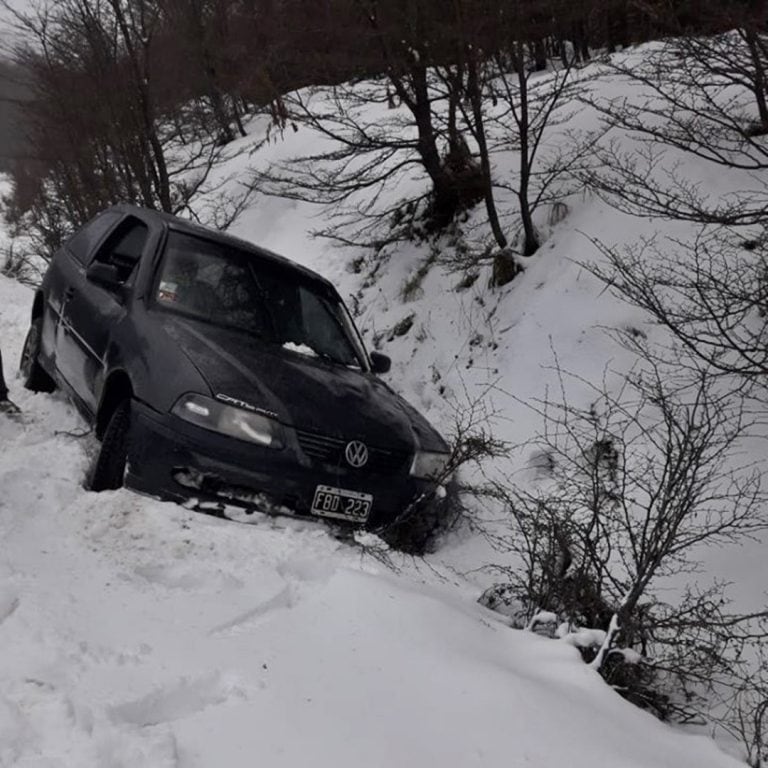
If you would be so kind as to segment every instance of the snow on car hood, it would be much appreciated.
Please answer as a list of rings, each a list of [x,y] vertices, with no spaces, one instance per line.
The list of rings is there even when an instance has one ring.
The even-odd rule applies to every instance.
[[[411,450],[416,444],[428,450],[448,450],[445,442],[421,415],[375,376],[343,366],[326,363],[295,351],[268,344],[247,335],[185,318],[169,317],[163,320],[164,327],[181,347],[209,384],[213,393],[237,400],[274,415],[283,423],[304,430],[341,437],[356,437],[374,444]]]

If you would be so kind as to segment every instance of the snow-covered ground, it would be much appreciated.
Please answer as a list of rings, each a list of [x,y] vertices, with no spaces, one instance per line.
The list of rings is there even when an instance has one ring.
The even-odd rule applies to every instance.
[[[79,417],[61,396],[31,395],[14,386],[14,395],[24,411],[24,421],[0,420],[0,761],[2,767],[130,768],[272,766],[581,766],[708,767],[737,765],[705,737],[678,733],[619,698],[580,659],[574,647],[507,627],[501,617],[477,606],[472,588],[453,574],[405,563],[398,574],[330,537],[323,526],[261,517],[252,526],[223,521],[120,491],[95,495],[80,487],[86,461]],[[9,360],[19,355],[30,296],[29,290],[0,277],[0,337]]]
[[[450,538],[424,563],[394,556],[395,570],[331,537],[322,525],[256,516],[250,526],[224,522],[122,491],[95,495],[81,489],[89,443],[77,414],[61,395],[31,395],[12,379],[12,394],[24,411],[24,421],[0,420],[0,766],[88,768],[254,766],[537,766],[707,767],[738,765],[704,736],[676,732],[626,702],[608,688],[570,645],[509,628],[502,617],[476,605],[484,581],[473,571],[492,557],[484,540],[463,534]],[[605,333],[605,327],[649,327],[640,313],[611,297],[579,263],[597,257],[589,237],[625,243],[670,226],[623,216],[588,195],[571,197],[568,218],[548,231],[546,244],[521,276],[500,290],[489,289],[487,268],[468,290],[458,287],[462,277],[436,264],[405,302],[402,287],[429,255],[426,246],[406,245],[391,251],[375,282],[365,287],[370,263],[355,272],[349,264],[362,254],[310,238],[309,231],[323,225],[324,210],[276,198],[257,198],[233,231],[323,273],[362,308],[358,321],[369,341],[413,313],[415,323],[405,335],[380,343],[395,363],[387,379],[448,434],[455,414],[482,396],[498,436],[519,445],[539,429],[538,417],[524,406],[554,383],[552,364],[594,381],[629,367],[632,358]],[[0,276],[0,340],[9,372],[14,370],[28,322],[31,290]],[[225,173],[244,174],[246,166],[314,151],[316,138],[303,128],[231,162]],[[749,603],[763,599],[758,546],[739,556],[716,555],[726,575],[737,574]],[[501,472],[523,473],[528,456],[523,448],[498,467]],[[264,117],[250,123],[250,135],[231,147],[247,149],[267,129]]]

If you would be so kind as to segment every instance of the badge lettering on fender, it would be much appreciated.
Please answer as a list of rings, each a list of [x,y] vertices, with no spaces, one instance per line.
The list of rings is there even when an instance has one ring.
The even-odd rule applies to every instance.
[[[257,407],[249,403],[218,392],[215,397],[222,402],[273,418],[278,419],[278,414],[269,410]]]

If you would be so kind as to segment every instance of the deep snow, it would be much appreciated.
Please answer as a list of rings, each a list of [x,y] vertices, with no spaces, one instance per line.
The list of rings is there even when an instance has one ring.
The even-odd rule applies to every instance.
[[[506,766],[736,766],[705,737],[679,734],[617,697],[580,659],[574,647],[507,627],[501,617],[476,605],[473,588],[454,575],[406,562],[398,575],[331,537],[321,525],[261,517],[251,526],[223,521],[120,491],[95,495],[79,486],[86,463],[82,423],[62,396],[34,395],[13,388],[24,413],[24,422],[0,421],[0,766],[85,768],[228,766]],[[30,292],[0,277],[0,331],[9,359],[18,355]]]
[[[329,535],[324,526],[256,515],[249,526],[209,518],[122,491],[95,495],[81,489],[90,443],[74,410],[60,395],[30,395],[11,379],[12,393],[25,412],[23,422],[0,420],[0,766],[132,767],[197,766],[470,766],[736,766],[706,738],[677,732],[623,701],[581,662],[573,646],[507,627],[503,618],[475,604],[485,579],[473,570],[495,556],[480,537],[453,536],[424,564],[395,556],[396,572]],[[680,234],[673,226],[625,217],[585,194],[570,198],[568,219],[548,229],[546,244],[521,276],[500,291],[488,289],[486,268],[469,290],[458,290],[459,276],[436,264],[407,302],[401,289],[428,254],[425,246],[405,245],[393,250],[372,287],[349,266],[358,253],[340,250],[308,235],[324,222],[324,209],[272,198],[257,198],[233,231],[325,274],[362,308],[358,320],[368,342],[412,313],[416,322],[406,335],[380,343],[395,363],[387,379],[448,434],[455,414],[482,397],[496,434],[519,446],[539,428],[538,417],[524,405],[555,383],[551,363],[595,381],[629,367],[632,358],[605,333],[605,327],[641,327],[654,334],[640,313],[611,297],[579,263],[597,256],[587,235],[609,242],[629,242],[649,233]],[[12,372],[27,328],[31,291],[0,276],[0,342]],[[238,156],[221,172],[236,181],[250,165],[311,152],[321,143],[303,127],[265,145],[251,156]],[[738,576],[746,609],[763,603],[758,546],[742,554],[715,553],[724,574]],[[496,471],[524,477],[529,457],[526,447],[514,448]],[[266,129],[266,119],[257,117],[230,150],[247,149]]]

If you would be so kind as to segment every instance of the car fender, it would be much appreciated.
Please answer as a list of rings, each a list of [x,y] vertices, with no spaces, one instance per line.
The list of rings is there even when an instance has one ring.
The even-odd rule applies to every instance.
[[[166,413],[171,410],[179,394],[190,392],[211,395],[211,390],[202,374],[180,347],[167,337],[161,326],[144,312],[133,310],[115,328],[104,358],[99,411],[110,396],[108,390],[113,376],[124,374],[130,383],[132,396],[156,412]],[[150,344],[145,339],[153,339]]]

